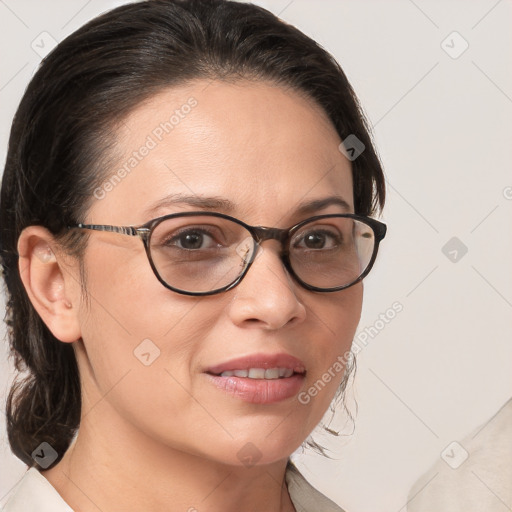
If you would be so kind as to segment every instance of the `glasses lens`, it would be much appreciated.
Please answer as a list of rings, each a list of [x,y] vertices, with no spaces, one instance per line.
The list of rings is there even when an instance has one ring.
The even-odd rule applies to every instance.
[[[238,223],[219,217],[205,215],[197,216],[170,218],[161,222],[154,228],[150,241],[151,258],[160,278],[170,286],[183,291],[200,293],[214,291],[229,285],[237,279],[243,271],[254,250],[254,243],[250,233]]]
[[[150,241],[151,260],[160,278],[171,287],[185,292],[200,293],[213,292],[228,286],[238,279],[245,269],[255,250],[255,243],[250,233],[241,225],[231,220],[209,215],[170,218],[161,222],[154,228]],[[362,221],[343,217],[327,217],[306,223],[293,233],[289,245],[289,259],[294,272],[306,284],[323,289],[339,288],[354,283],[367,269],[372,259],[375,245],[375,236],[372,228]]]
[[[311,286],[328,289],[346,286],[355,282],[367,269],[372,259],[375,245],[375,235],[373,229],[365,223],[355,219],[342,217],[329,217],[307,223],[294,233],[290,242],[290,263],[295,272],[300,279]]]

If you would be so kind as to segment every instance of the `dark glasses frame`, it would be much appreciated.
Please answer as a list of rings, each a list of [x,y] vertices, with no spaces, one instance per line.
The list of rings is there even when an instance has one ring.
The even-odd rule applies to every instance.
[[[131,236],[138,236],[142,241],[151,267],[158,280],[168,289],[181,294],[195,296],[213,295],[230,290],[240,283],[247,273],[256,257],[258,245],[266,240],[275,239],[282,243],[281,259],[285,267],[292,277],[304,288],[311,291],[324,292],[340,291],[354,285],[362,280],[370,271],[375,261],[380,243],[386,235],[387,228],[386,224],[372,218],[355,214],[333,214],[319,215],[303,220],[287,229],[276,228],[261,226],[251,226],[236,218],[217,212],[194,211],[175,213],[153,219],[139,226],[120,226],[87,224],[79,223],[75,225],[68,226],[68,230],[74,228],[116,233]],[[160,275],[153,261],[151,254],[150,242],[153,231],[160,223],[168,219],[191,216],[211,216],[226,219],[241,225],[251,234],[254,244],[254,249],[250,258],[241,274],[230,284],[215,290],[204,292],[190,292],[176,288],[168,284]],[[332,288],[321,288],[310,285],[305,282],[295,273],[290,262],[288,243],[295,232],[306,224],[324,218],[350,218],[368,225],[374,233],[374,242],[373,253],[367,267],[359,277],[348,284]]]

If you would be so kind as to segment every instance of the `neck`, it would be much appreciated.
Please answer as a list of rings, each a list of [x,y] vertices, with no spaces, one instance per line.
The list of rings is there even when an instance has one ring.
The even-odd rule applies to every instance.
[[[113,409],[102,403],[101,414],[93,414],[83,417],[78,435],[59,463],[51,469],[42,473],[72,508],[78,512],[122,510],[128,512],[144,510],[148,512],[177,511],[198,512],[207,511],[238,512],[245,509],[254,512],[289,512],[294,511],[285,483],[286,459],[262,466],[228,465],[180,450],[179,447],[169,447],[139,431],[134,425],[121,421]]]

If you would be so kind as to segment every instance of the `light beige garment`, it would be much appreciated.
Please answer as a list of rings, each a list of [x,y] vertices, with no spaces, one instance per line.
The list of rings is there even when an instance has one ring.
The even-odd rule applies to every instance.
[[[462,441],[450,447],[444,453],[444,459],[439,460],[432,469],[415,484],[409,496],[408,512],[510,512],[512,508],[512,398],[501,408],[497,414]],[[466,455],[464,449],[467,453],[467,458],[456,468]]]
[[[295,466],[290,462],[288,465],[286,473],[286,481],[289,493],[293,504],[297,512],[344,512],[342,509],[309,484]]]

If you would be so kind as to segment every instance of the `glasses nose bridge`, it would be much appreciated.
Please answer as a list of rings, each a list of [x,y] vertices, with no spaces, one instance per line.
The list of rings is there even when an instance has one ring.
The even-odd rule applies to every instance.
[[[262,226],[252,227],[252,233],[253,237],[259,245],[266,240],[274,239],[279,241],[283,246],[286,241],[288,237],[289,229],[274,228]]]

